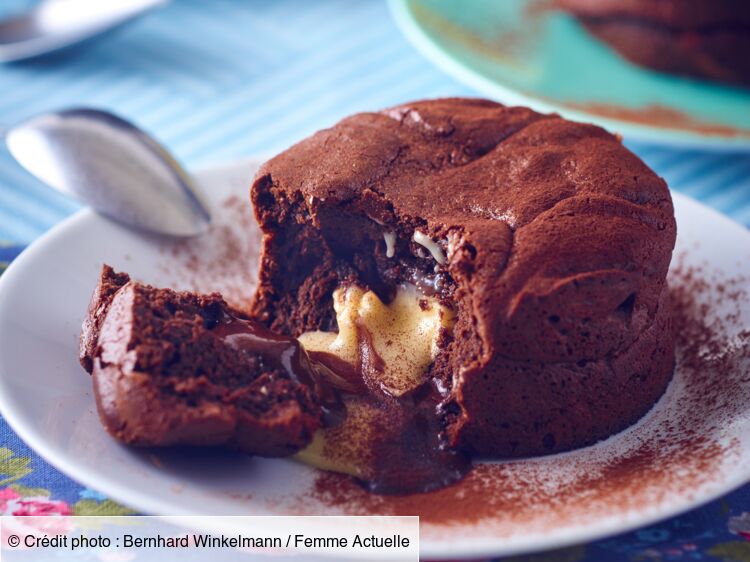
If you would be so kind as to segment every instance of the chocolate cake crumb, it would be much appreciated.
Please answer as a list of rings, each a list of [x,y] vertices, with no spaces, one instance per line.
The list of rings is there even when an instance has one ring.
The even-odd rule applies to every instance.
[[[223,445],[260,456],[289,456],[309,444],[323,419],[309,360],[295,339],[272,334],[228,305],[218,294],[201,295],[158,288],[131,281],[128,276],[104,265],[82,333],[80,353],[82,365],[91,373],[98,412],[103,425],[112,436],[125,444],[143,446],[195,445]]]

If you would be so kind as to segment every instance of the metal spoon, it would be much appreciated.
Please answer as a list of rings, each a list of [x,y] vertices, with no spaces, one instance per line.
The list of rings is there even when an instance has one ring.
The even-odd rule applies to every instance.
[[[189,177],[179,164],[158,142],[129,122],[109,112],[92,109],[70,109],[36,116],[9,129],[4,136],[9,151],[26,170],[51,187],[90,205],[99,212],[126,225],[156,233],[178,236],[193,236],[205,231],[210,221],[210,214]]]
[[[28,12],[0,22],[0,62],[15,61],[38,56],[62,49],[86,40],[129,22],[151,10],[166,4],[169,0],[45,0]]]

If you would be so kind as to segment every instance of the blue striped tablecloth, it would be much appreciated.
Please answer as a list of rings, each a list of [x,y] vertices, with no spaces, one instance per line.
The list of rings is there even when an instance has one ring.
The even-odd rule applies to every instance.
[[[385,106],[416,98],[475,94],[427,63],[398,33],[383,1],[369,0],[212,0],[175,0],[170,6],[99,42],[48,59],[0,67],[0,124],[10,124],[38,112],[73,105],[99,106],[129,117],[163,141],[190,168],[253,154],[276,151],[350,113]],[[736,530],[743,527],[742,511],[750,511],[750,486],[685,516],[618,538],[526,559],[539,561],[614,560],[750,560],[750,545]],[[29,510],[42,512],[113,513],[121,509],[97,493],[65,478],[28,449],[0,419],[0,512],[10,512],[26,501]],[[750,156],[739,154],[705,154],[630,143],[630,147],[667,180],[671,187],[705,202],[746,225],[750,225]],[[16,166],[5,152],[0,151],[0,238],[13,246],[0,249],[0,261],[8,261],[25,245],[75,210],[77,205],[45,189]],[[2,0],[0,16],[30,4],[30,0]]]

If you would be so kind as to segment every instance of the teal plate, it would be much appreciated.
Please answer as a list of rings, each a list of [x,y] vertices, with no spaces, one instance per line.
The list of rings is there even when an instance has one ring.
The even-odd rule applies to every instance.
[[[667,145],[716,150],[750,150],[750,90],[653,72],[629,63],[591,36],[572,18],[565,14],[542,8],[538,0],[390,0],[391,10],[399,27],[418,49],[439,67],[488,96],[508,104],[526,105],[543,112],[557,112],[572,119],[595,122],[630,139]]]

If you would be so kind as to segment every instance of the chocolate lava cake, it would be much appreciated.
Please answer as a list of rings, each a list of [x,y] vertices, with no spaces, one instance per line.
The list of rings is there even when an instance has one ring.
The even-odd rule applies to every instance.
[[[446,99],[416,102],[378,112],[355,115],[300,142],[260,167],[250,193],[263,235],[259,282],[251,312],[271,330],[304,338],[309,331],[336,332],[339,328],[333,302],[339,288],[356,285],[372,291],[386,304],[407,284],[456,314],[449,327],[442,327],[425,379],[435,385],[441,397],[439,409],[448,445],[474,454],[505,457],[558,452],[590,444],[632,424],[648,410],[664,392],[673,371],[674,343],[666,278],[676,233],[672,203],[666,184],[614,136],[599,127],[479,99]],[[358,366],[366,371],[366,346],[359,345]],[[359,340],[367,344],[367,329]]]
[[[231,309],[218,295],[199,296],[139,284],[105,266],[81,336],[81,363],[93,376],[98,408],[105,427],[117,440],[136,445],[224,444],[258,455],[290,455],[321,468],[351,474],[381,493],[426,491],[453,482],[468,470],[467,456],[512,457],[559,452],[593,443],[630,425],[648,411],[664,392],[674,368],[674,340],[666,276],[675,240],[674,210],[666,184],[611,134],[598,127],[478,99],[443,99],[416,102],[373,113],[357,114],[300,142],[262,166],[251,187],[251,200],[263,234],[258,285],[247,315]]]
[[[750,13],[750,3],[745,0],[555,0],[556,6],[575,15],[591,33],[611,46],[626,58],[637,64],[660,71],[746,85],[750,83]]]
[[[82,332],[80,362],[92,374],[97,406],[103,425],[112,436],[127,444],[144,446],[191,445],[225,445],[253,454],[267,456],[287,456],[306,446],[321,423],[321,411],[314,393],[315,384],[308,384],[309,367],[297,341],[267,333],[230,307],[216,294],[203,296],[152,287],[131,281],[128,276],[105,266],[93,295]],[[241,340],[248,332],[254,340],[262,339],[265,349],[258,351]],[[278,360],[279,351],[288,353],[293,360],[286,364]]]

